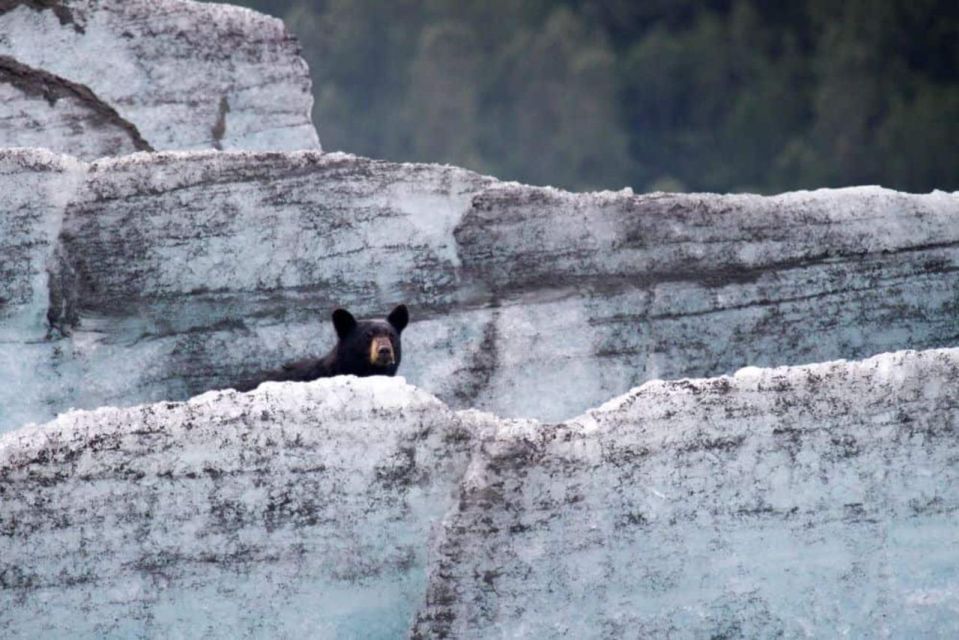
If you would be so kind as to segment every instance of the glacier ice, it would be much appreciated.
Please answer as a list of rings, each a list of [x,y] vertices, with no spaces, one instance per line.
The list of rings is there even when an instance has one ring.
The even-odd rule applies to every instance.
[[[746,365],[766,366],[862,357],[900,349],[953,346],[959,336],[959,194],[907,194],[871,187],[772,195],[574,193],[497,181],[456,167],[382,162],[340,153],[169,152],[133,155],[87,163],[38,151],[2,150],[3,182],[0,244],[32,252],[29,270],[9,254],[0,255],[0,270],[32,283],[31,327],[10,318],[10,301],[0,301],[0,330],[15,384],[0,392],[0,431],[49,418],[66,409],[181,399],[230,384],[289,360],[326,351],[334,340],[328,317],[335,305],[373,316],[399,302],[410,304],[413,322],[406,334],[402,375],[456,408],[474,407],[504,416],[564,420],[650,379],[726,374]]]
[[[41,147],[71,153],[77,157],[90,159],[110,155],[121,155],[151,148],[133,126],[100,101],[86,88],[39,69],[28,67],[7,56],[0,55],[0,110],[4,126],[0,127],[0,147]]]
[[[320,149],[320,143],[310,117],[313,101],[308,70],[297,43],[280,20],[243,8],[221,4],[164,0],[63,0],[55,2],[7,2],[0,13],[0,93],[7,98],[0,109],[5,117],[0,137],[0,146],[34,146],[50,148],[87,159],[146,149],[244,149],[267,150]],[[3,73],[11,64],[17,66],[14,76]]]
[[[306,383],[267,383],[252,393],[210,392],[185,402],[80,411],[0,435],[0,635],[15,637],[304,637],[717,637],[948,637],[959,633],[959,468],[956,464],[959,423],[959,348],[885,354],[863,361],[765,369],[753,367],[719,378],[652,381],[562,424],[501,418],[473,411],[456,412],[400,378],[335,378]]]
[[[474,420],[456,415],[432,397],[395,378],[340,378],[308,384],[267,383],[252,393],[210,392],[180,404],[170,403],[65,414],[52,424],[8,433],[0,443],[0,633],[6,637],[248,637],[396,637],[405,632],[424,591],[427,543],[440,517],[451,507],[456,483],[466,465]]]
[[[444,520],[444,534],[432,563],[428,597],[415,628],[419,637],[744,637],[946,637],[959,633],[959,556],[956,434],[959,427],[959,350],[889,353],[861,362],[842,361],[802,367],[750,368],[730,377],[650,382],[567,423],[546,427],[529,421],[508,423],[484,439],[472,461],[456,511]]]

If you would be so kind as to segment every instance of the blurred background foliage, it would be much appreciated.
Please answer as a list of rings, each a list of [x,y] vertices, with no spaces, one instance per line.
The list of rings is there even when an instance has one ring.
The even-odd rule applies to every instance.
[[[771,192],[825,186],[876,184],[907,191],[959,190],[959,2],[952,0],[799,0],[784,2],[747,0],[249,0],[240,3],[282,18],[299,39],[312,74],[315,100],[313,117],[324,148],[391,160],[453,163],[505,179],[582,190],[604,188]]]

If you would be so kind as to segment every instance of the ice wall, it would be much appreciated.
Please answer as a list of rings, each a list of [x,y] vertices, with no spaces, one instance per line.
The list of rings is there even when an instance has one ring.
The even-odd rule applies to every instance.
[[[57,407],[61,410],[70,406],[69,387],[64,387],[69,359],[70,343],[51,336],[48,315],[60,304],[51,294],[51,284],[55,284],[56,255],[66,207],[86,175],[85,165],[69,157],[38,150],[0,150],[0,432],[36,419]]]
[[[122,155],[151,148],[133,125],[121,118],[115,110],[102,102],[85,87],[46,72],[28,67],[7,56],[0,56],[0,115],[3,125],[0,129],[0,147],[40,147],[70,152],[80,158],[94,158],[111,155]]]
[[[730,377],[651,382],[564,424],[503,420],[473,412],[456,412],[399,379],[342,377],[303,384],[274,382],[249,394],[215,391],[189,401],[65,414],[52,423],[0,435],[0,635],[15,637],[364,637],[549,638],[696,637],[952,637],[959,632],[959,349],[885,354],[865,361],[770,369],[747,368]]]
[[[456,486],[468,462],[468,449],[481,419],[456,415],[432,397],[395,379],[339,379],[307,385],[271,385],[250,394],[210,393],[187,402],[66,414],[51,424],[6,434],[0,441],[0,637],[130,638],[135,637],[274,638],[403,637],[424,593],[426,557],[435,526],[452,505]]]
[[[399,301],[410,305],[413,322],[404,334],[403,376],[457,408],[475,407],[508,416],[556,420],[571,417],[649,379],[717,375],[737,368],[863,357],[896,349],[954,346],[959,338],[959,194],[905,194],[872,187],[792,193],[773,197],[612,193],[576,194],[503,182],[450,166],[387,163],[343,154],[207,152],[140,154],[86,164],[40,152],[2,151],[6,227],[33,256],[24,275],[32,284],[31,326],[5,320],[11,303],[0,301],[0,320],[16,385],[0,390],[0,430],[47,419],[66,409],[177,399],[230,384],[288,360],[326,351],[334,340],[328,314],[338,304],[364,315],[383,314]],[[24,267],[13,254],[0,254],[0,270],[20,272]],[[51,173],[46,164],[70,168]]]
[[[481,445],[468,470],[456,510],[444,520],[444,535],[431,565],[427,606],[420,611],[413,636],[464,638],[776,638],[915,638],[954,637],[959,629],[959,349],[886,354],[864,361],[772,369],[746,368],[729,377],[649,383],[568,423],[548,427],[532,422],[506,422]]]
[[[308,68],[299,55],[299,45],[279,20],[234,6],[173,0],[58,0],[43,1],[0,1],[0,147],[45,147],[87,159],[151,149],[319,149],[319,141],[310,119],[312,100]]]

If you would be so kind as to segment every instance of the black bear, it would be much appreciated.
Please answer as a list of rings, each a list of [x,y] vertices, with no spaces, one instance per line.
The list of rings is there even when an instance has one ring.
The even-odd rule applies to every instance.
[[[408,323],[409,315],[406,306],[401,304],[395,307],[385,320],[356,320],[350,312],[341,308],[335,310],[331,316],[338,339],[337,343],[328,354],[320,358],[308,358],[285,364],[279,369],[267,372],[237,385],[236,390],[248,391],[267,381],[310,381],[318,378],[352,374],[358,376],[384,375],[393,377],[401,361],[401,333]]]

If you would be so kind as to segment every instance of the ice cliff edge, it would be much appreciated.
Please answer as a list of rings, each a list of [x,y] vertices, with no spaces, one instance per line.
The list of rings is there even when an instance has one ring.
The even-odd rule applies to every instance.
[[[268,384],[253,393],[211,392],[187,401],[69,413],[46,425],[26,427],[0,436],[0,633],[12,636],[128,637],[132,636],[281,637],[501,637],[748,636],[926,636],[959,632],[959,464],[959,348],[886,354],[863,361],[739,371],[735,376],[648,383],[580,417],[555,425],[454,410],[400,379],[332,379],[303,384]]]
[[[309,114],[313,103],[307,63],[299,56],[299,45],[279,20],[238,6],[175,0],[3,0],[0,11],[0,147],[44,147],[88,159],[143,150],[194,149],[320,149],[320,143]]]
[[[296,358],[323,352],[334,342],[328,314],[343,305],[360,315],[378,316],[402,301],[412,310],[401,374],[455,408],[477,408],[505,416],[565,420],[649,380],[726,375],[745,365],[770,366],[866,357],[890,351],[958,346],[959,334],[959,193],[905,194],[873,186],[775,195],[573,193],[500,181],[451,166],[383,162],[340,153],[207,151],[144,153],[87,163],[39,149],[0,150],[0,381],[0,431],[47,420],[67,409],[184,399]]]

